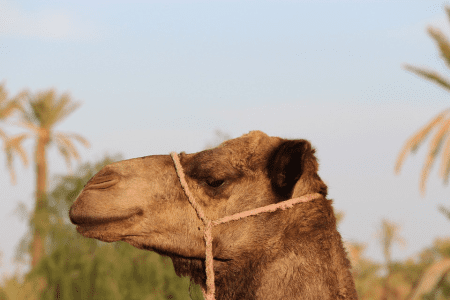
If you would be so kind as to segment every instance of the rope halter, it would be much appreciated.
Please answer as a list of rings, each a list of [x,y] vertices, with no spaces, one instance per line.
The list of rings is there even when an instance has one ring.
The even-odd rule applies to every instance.
[[[170,154],[174,162],[175,168],[182,187],[190,203],[195,210],[199,218],[203,223],[205,227],[204,232],[204,237],[206,245],[206,254],[205,252],[206,259],[205,263],[206,267],[206,280],[207,290],[201,289],[206,300],[215,300],[215,290],[213,265],[212,242],[212,227],[219,224],[241,219],[250,216],[256,215],[265,212],[272,212],[279,209],[284,210],[293,207],[294,204],[306,202],[322,197],[322,195],[318,193],[308,194],[301,197],[289,199],[278,203],[269,205],[255,209],[242,212],[221,218],[213,221],[207,218],[206,217],[202,209],[198,204],[190,191],[178,156],[176,152],[171,152]]]

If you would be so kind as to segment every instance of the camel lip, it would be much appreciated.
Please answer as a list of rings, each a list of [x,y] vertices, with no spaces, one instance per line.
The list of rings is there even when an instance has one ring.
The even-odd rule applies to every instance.
[[[92,227],[106,225],[123,221],[130,219],[137,215],[142,216],[144,211],[140,208],[131,209],[126,213],[122,215],[109,217],[97,217],[86,215],[77,214],[72,206],[69,215],[70,219],[72,223],[78,226],[83,227]]]
[[[116,226],[121,223],[126,222],[128,220],[133,218],[135,214],[126,216],[113,218],[103,219],[98,219],[88,218],[84,217],[81,221],[79,219],[76,223],[72,221],[76,226],[76,231],[84,236],[88,237],[97,238],[103,240],[103,237],[108,236],[108,231],[111,226]],[[120,240],[125,236],[117,235],[117,238],[114,238],[114,242]]]
[[[101,218],[85,217],[77,219],[72,221],[73,224],[77,225],[77,227],[94,227],[98,226],[105,225],[126,220],[132,217],[134,215],[129,215],[125,216],[120,216],[109,218]]]

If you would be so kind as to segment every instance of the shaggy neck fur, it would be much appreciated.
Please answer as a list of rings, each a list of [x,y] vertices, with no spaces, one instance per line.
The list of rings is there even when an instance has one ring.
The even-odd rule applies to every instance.
[[[258,251],[251,249],[229,262],[214,261],[216,300],[252,299],[256,300],[269,299],[357,299],[356,292],[345,288],[353,285],[353,280],[349,270],[350,266],[340,239],[340,235],[335,230],[336,222],[331,205],[331,200],[322,198],[291,208],[303,211],[302,222],[297,222],[297,226],[292,226],[285,228],[284,235],[278,238],[285,241],[281,249],[278,245],[279,240],[261,240]],[[171,256],[177,276],[190,276],[194,282],[206,289],[206,281],[204,260],[193,260]],[[285,218],[284,211],[274,212],[275,216],[258,216],[268,229],[279,228],[279,218]],[[312,289],[321,293],[313,296],[305,296],[302,292]],[[315,213],[320,210],[326,217],[318,219]],[[315,206],[315,210],[305,209],[305,205]],[[253,276],[241,276],[244,272]],[[255,252],[260,254],[255,257]]]

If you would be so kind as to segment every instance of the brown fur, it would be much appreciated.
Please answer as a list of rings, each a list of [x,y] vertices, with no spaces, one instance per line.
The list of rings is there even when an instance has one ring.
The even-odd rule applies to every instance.
[[[209,219],[213,220],[229,215],[311,193],[321,193],[323,197],[310,202],[297,204],[290,209],[266,213],[213,227],[213,248],[216,295],[216,300],[251,299],[357,299],[349,262],[337,229],[331,201],[326,199],[327,187],[317,174],[318,164],[310,143],[304,140],[287,140],[276,137],[270,137],[258,130],[241,137],[222,143],[219,147],[193,154],[181,153],[180,157],[191,191]],[[79,232],[85,236],[109,242],[123,240],[138,248],[150,250],[171,257],[177,275],[189,275],[195,282],[205,287],[205,246],[203,238],[203,225],[188,201],[181,187],[170,156],[162,155],[138,158],[119,162],[106,166],[91,179],[70,209],[70,217]]]

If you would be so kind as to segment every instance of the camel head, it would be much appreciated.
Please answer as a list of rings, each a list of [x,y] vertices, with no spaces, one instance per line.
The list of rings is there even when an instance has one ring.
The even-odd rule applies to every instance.
[[[255,296],[267,280],[272,280],[274,275],[285,271],[277,269],[276,260],[287,255],[298,256],[299,247],[309,247],[308,253],[298,266],[305,265],[310,260],[316,263],[317,259],[307,255],[319,256],[319,260],[330,260],[329,250],[334,239],[338,248],[342,248],[331,205],[331,200],[326,200],[327,188],[317,173],[318,167],[313,148],[307,140],[288,140],[277,137],[271,137],[259,131],[253,131],[238,138],[227,141],[215,148],[191,154],[183,153],[179,155],[189,188],[208,219],[214,220],[230,215],[312,193],[319,193],[323,195],[322,199],[300,204],[287,210],[264,214],[216,226],[212,229],[214,266],[218,299],[244,299],[250,292]],[[106,166],[88,181],[72,206],[69,215],[78,232],[84,236],[107,242],[124,241],[138,248],[153,251],[172,258],[177,275],[189,275],[197,283],[205,287],[205,242],[203,236],[204,226],[189,202],[181,186],[172,159],[169,155],[154,155],[117,162]],[[324,239],[323,235],[311,234],[318,231],[329,235],[331,241],[318,244],[317,239]],[[323,280],[328,283],[338,280],[335,275],[332,280]],[[344,257],[343,263],[348,269],[348,263]],[[246,271],[249,275],[243,276]]]

